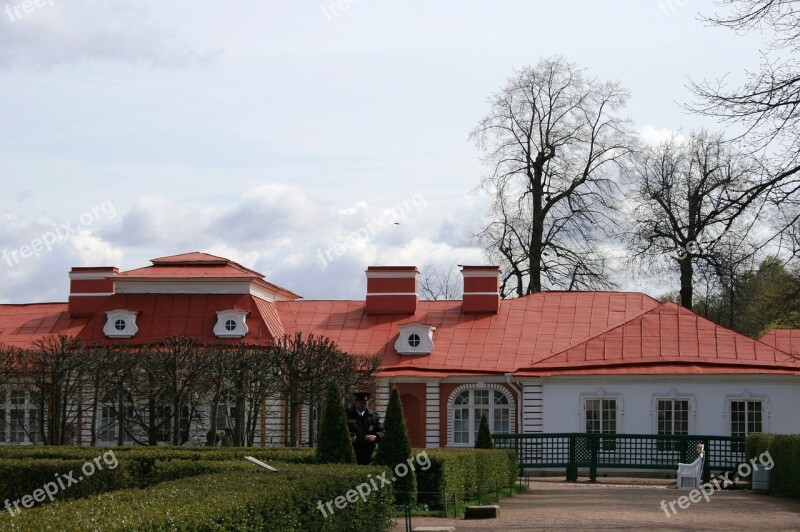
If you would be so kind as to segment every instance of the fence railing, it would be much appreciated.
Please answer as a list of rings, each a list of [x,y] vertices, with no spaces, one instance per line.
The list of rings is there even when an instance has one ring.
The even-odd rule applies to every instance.
[[[577,480],[579,467],[588,468],[590,480],[596,480],[598,468],[661,469],[677,469],[679,463],[690,463],[698,457],[696,445],[702,442],[705,452],[703,480],[708,483],[712,471],[724,471],[735,470],[741,462],[745,461],[744,437],[693,435],[666,435],[571,433],[518,433],[492,435],[496,448],[515,449],[518,455],[520,471],[527,468],[566,468],[566,480]]]

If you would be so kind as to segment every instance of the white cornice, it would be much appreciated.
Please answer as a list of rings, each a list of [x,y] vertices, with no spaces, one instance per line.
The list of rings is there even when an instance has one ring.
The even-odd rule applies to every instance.
[[[118,274],[112,271],[97,271],[95,272],[69,272],[69,276],[70,280],[104,280],[110,277],[114,277]]]
[[[369,279],[370,278],[416,278],[419,274],[419,272],[411,271],[367,271],[365,276]]]

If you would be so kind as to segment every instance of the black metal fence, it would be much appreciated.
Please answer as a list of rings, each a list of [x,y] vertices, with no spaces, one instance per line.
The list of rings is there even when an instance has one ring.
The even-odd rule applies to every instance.
[[[696,447],[699,442],[704,445],[705,454],[703,480],[708,483],[712,471],[726,471],[735,470],[741,462],[745,461],[744,437],[692,435],[665,435],[562,433],[519,433],[515,434],[496,434],[492,436],[496,448],[513,449],[518,453],[520,470],[528,468],[566,468],[566,480],[577,480],[579,467],[588,468],[590,480],[596,480],[598,468],[659,469],[677,470],[678,463],[690,463],[698,457]]]

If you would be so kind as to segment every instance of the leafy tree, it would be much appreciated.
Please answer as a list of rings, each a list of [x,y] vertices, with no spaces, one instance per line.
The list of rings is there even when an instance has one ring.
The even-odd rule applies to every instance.
[[[475,449],[493,449],[494,447],[486,414],[482,414],[478,433],[476,438]]]
[[[395,490],[395,500],[397,504],[413,506],[416,502],[416,492],[417,486],[415,474],[408,461],[412,456],[410,441],[398,390],[395,386],[392,390],[386,412],[386,416],[383,424],[384,430],[384,439],[379,445],[373,462],[392,468],[396,480],[394,484]],[[401,477],[396,474],[395,468],[399,463],[408,466],[408,473]]]
[[[613,286],[607,274],[605,257],[598,246],[600,239],[614,228],[612,216],[619,190],[610,172],[626,156],[635,142],[628,121],[618,115],[630,94],[618,84],[591,78],[584,70],[560,57],[541,59],[536,65],[516,72],[503,89],[489,98],[490,110],[470,135],[482,152],[490,171],[481,184],[492,198],[488,221],[478,236],[491,260],[502,265],[501,295],[523,296],[551,288],[572,290],[609,288]]]
[[[338,386],[334,383],[329,383],[319,435],[319,442],[316,449],[316,461],[322,463],[340,463],[351,464],[356,462],[354,450],[349,433],[348,426],[341,394]]]

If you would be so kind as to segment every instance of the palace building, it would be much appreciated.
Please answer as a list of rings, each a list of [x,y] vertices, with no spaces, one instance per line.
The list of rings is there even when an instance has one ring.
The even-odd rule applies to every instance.
[[[64,334],[89,342],[144,344],[170,335],[195,337],[204,343],[227,340],[261,345],[297,332],[328,336],[345,352],[383,357],[372,408],[383,414],[391,387],[399,388],[412,444],[416,447],[473,447],[481,415],[486,413],[493,433],[538,432],[603,432],[641,434],[693,434],[739,436],[752,432],[800,433],[800,331],[770,331],[760,341],[738,334],[673,303],[662,303],[644,294],[632,292],[546,292],[506,300],[500,298],[498,266],[463,266],[463,299],[445,301],[421,301],[418,297],[418,272],[415,266],[369,266],[363,300],[305,300],[291,291],[268,282],[262,275],[225,258],[197,252],[153,259],[150,266],[124,272],[112,267],[75,267],[69,272],[70,291],[67,303],[0,304],[0,344],[25,348],[41,337]],[[35,417],[35,404],[25,387],[11,385],[0,391],[0,443],[32,443],[22,425]],[[268,402],[256,445],[280,445],[288,442],[288,410],[278,398]],[[314,412],[304,407],[298,416],[299,441],[307,443]],[[81,420],[74,443],[86,443],[91,426]],[[204,429],[194,426],[189,443],[204,444]],[[97,441],[113,444],[113,431]]]

